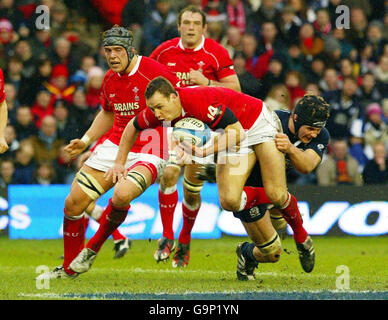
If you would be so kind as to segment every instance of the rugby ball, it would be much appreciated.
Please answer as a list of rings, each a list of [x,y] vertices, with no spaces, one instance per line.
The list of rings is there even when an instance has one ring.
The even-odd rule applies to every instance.
[[[198,146],[203,146],[206,142],[210,140],[211,136],[211,131],[207,124],[195,118],[188,117],[180,120],[174,125],[173,131],[173,135],[175,139],[181,142],[186,142]]]

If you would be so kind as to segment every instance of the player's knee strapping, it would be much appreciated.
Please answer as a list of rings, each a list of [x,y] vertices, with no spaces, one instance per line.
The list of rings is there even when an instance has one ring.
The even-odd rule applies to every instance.
[[[97,200],[101,195],[105,193],[104,189],[100,184],[91,174],[84,172],[82,170],[78,171],[75,177],[76,182],[77,182],[83,191],[93,200]]]
[[[146,178],[143,174],[136,171],[129,171],[127,177],[129,179],[143,192],[147,189],[147,182]]]
[[[256,246],[260,251],[263,256],[269,260],[266,261],[271,262],[275,262],[279,260],[281,251],[281,242],[278,234],[275,232],[271,238],[270,240],[265,243]]]
[[[200,182],[194,183],[189,180],[185,177],[184,176],[183,184],[184,188],[188,191],[195,194],[199,194],[201,191],[203,187],[204,182]]]

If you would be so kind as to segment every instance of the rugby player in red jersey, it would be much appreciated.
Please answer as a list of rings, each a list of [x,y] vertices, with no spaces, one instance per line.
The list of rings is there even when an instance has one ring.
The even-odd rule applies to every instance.
[[[4,87],[4,78],[2,69],[0,69],[0,154],[6,152],[8,149],[8,145],[5,138],[5,129],[7,124],[8,118],[8,113],[7,104],[5,100],[6,97]]]
[[[181,81],[181,87],[195,85],[227,87],[240,92],[241,90],[238,78],[234,70],[232,61],[227,50],[214,40],[203,37],[207,27],[206,14],[196,6],[191,5],[181,10],[177,20],[180,37],[175,38],[164,42],[153,51],[150,57],[165,65],[176,74]],[[181,170],[180,166],[176,163],[173,151],[160,179],[159,197],[159,205],[163,230],[162,238],[158,242],[158,248],[154,254],[156,261],[166,261],[176,246],[174,239],[173,222],[174,213],[178,200],[177,184]],[[179,237],[177,249],[172,260],[172,267],[186,267],[190,258],[190,248],[191,232],[201,205],[201,198],[200,193],[204,182],[196,178],[196,173],[199,169],[198,165],[191,164],[185,166],[183,183],[184,191],[184,197],[182,205],[183,223]]]
[[[197,156],[204,157],[218,152],[216,176],[219,193],[220,204],[226,210],[239,212],[253,207],[263,198],[267,199],[286,216],[293,230],[296,243],[304,243],[309,236],[302,225],[302,221],[295,197],[287,192],[284,154],[279,151],[275,144],[275,136],[281,129],[281,124],[275,113],[270,111],[261,100],[252,97],[226,88],[216,87],[192,87],[175,89],[168,80],[162,77],[158,77],[150,82],[145,93],[148,108],[144,110],[128,123],[123,133],[114,167],[107,171],[106,177],[115,183],[125,171],[125,160],[138,134],[143,130],[159,126],[164,121],[170,121],[173,125],[177,120],[187,117],[194,117],[208,124],[211,129],[224,129],[216,143],[204,148],[193,146],[183,146],[182,153],[177,156],[187,157],[187,147]],[[281,241],[270,220],[269,213],[265,214],[255,235],[258,246],[257,258],[259,262],[275,262],[279,260],[281,252]],[[257,160],[260,164],[264,188],[243,187]],[[114,191],[113,199],[120,196],[123,191],[120,184],[116,184]]]
[[[96,117],[91,126],[81,139],[72,140],[65,148],[71,157],[75,157],[85,150],[89,144],[97,140],[112,128],[112,132],[108,139],[96,148],[93,153],[76,175],[71,187],[70,193],[65,200],[63,232],[64,240],[64,261],[62,266],[56,268],[51,272],[41,274],[38,279],[49,279],[75,277],[78,273],[70,264],[77,257],[82,260],[94,258],[105,241],[124,220],[130,207],[128,199],[132,200],[144,192],[156,179],[164,164],[161,130],[152,130],[138,137],[129,154],[125,165],[128,171],[122,185],[126,187],[126,196],[125,201],[129,204],[123,205],[123,201],[109,202],[100,219],[100,226],[96,233],[88,242],[84,249],[84,211],[90,204],[112,187],[114,183],[105,179],[104,174],[113,164],[116,157],[121,136],[127,123],[146,107],[144,95],[147,84],[155,77],[162,75],[171,80],[174,84],[179,85],[179,79],[164,66],[149,58],[137,55],[133,46],[133,37],[131,31],[116,25],[104,32],[102,39],[106,58],[110,68],[104,78],[101,90],[102,100],[102,109]]]

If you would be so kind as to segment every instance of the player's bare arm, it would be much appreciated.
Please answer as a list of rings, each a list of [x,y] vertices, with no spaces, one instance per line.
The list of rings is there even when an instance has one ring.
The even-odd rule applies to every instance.
[[[0,154],[3,153],[8,150],[8,145],[5,138],[5,129],[7,124],[8,114],[7,105],[5,100],[1,103],[0,104]]]
[[[240,83],[238,79],[237,75],[229,75],[231,76],[227,76],[219,80],[219,82],[212,80],[210,81],[210,85],[215,86],[220,86],[232,89],[238,92],[241,92],[241,88]]]
[[[90,127],[81,139],[75,139],[71,140],[69,144],[65,147],[65,151],[69,153],[72,159],[76,156],[81,153],[93,142],[97,140],[111,129],[114,120],[114,116],[113,112],[105,111],[106,110],[101,110],[96,117]]]
[[[206,157],[212,154],[220,152],[224,150],[229,150],[235,146],[238,146],[245,138],[245,132],[240,122],[236,122],[227,126],[222,134],[218,136],[216,142],[206,148],[201,147],[193,145],[189,145],[183,142],[179,144],[178,148],[180,148],[182,152],[177,154],[178,157],[182,158],[187,155],[182,153],[183,151],[190,154],[194,155],[198,157]]]
[[[289,138],[286,134],[282,133],[278,133],[275,140],[278,150],[288,155],[295,169],[301,173],[306,174],[310,173],[317,167],[321,160],[320,156],[312,149],[303,150],[295,146],[290,142]]]
[[[126,170],[124,166],[130,150],[134,144],[136,140],[139,131],[135,127],[133,123],[135,121],[132,119],[126,126],[120,141],[118,154],[117,154],[114,166],[106,172],[104,176],[107,181],[111,179],[113,183],[116,183],[120,178],[124,176]]]

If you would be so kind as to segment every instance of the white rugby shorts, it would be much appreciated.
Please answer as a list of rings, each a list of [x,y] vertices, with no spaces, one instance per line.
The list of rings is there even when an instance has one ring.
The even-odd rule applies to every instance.
[[[254,151],[253,147],[258,144],[260,144],[275,139],[277,133],[282,132],[282,127],[281,122],[276,113],[272,111],[263,103],[262,111],[250,129],[244,132],[246,135],[244,140],[240,142],[240,145],[234,147],[228,151],[223,151],[219,152],[219,156],[232,156],[248,154]]]
[[[119,146],[113,143],[107,139],[101,144],[97,146],[85,164],[90,167],[100,171],[106,172],[113,167],[119,148]],[[159,178],[165,165],[166,161],[157,156],[150,154],[129,152],[125,166],[127,169],[134,166],[137,162],[149,163],[155,166],[157,173],[157,177]]]

